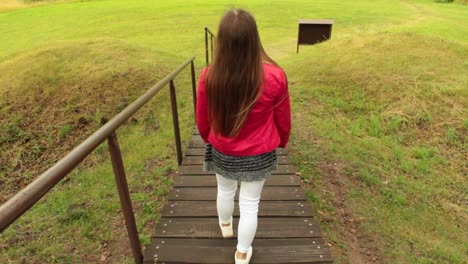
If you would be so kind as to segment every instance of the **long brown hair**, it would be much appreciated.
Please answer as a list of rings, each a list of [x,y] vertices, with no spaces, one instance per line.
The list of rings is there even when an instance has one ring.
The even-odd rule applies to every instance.
[[[223,17],[220,22],[216,39],[215,52],[212,64],[209,66],[206,81],[206,88],[210,125],[214,134],[220,134],[224,136],[233,137],[237,136],[255,103],[262,93],[264,80],[263,63],[265,61],[276,66],[278,65],[265,53],[261,43],[255,20],[251,14],[244,10],[240,9],[234,9],[227,12]]]

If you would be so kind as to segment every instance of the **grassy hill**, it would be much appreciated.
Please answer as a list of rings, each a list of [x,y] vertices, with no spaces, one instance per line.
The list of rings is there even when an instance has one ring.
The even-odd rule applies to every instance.
[[[207,26],[214,30],[222,13],[230,7],[244,7],[255,15],[266,51],[285,69],[289,77],[294,123],[289,149],[338,263],[462,263],[467,257],[466,228],[468,224],[466,166],[468,123],[468,22],[468,6],[457,3],[444,4],[429,0],[385,1],[360,0],[356,1],[321,0],[313,1],[113,1],[41,1],[35,4],[6,0],[0,3],[0,204],[98,128],[101,117],[111,117],[190,56],[197,55],[197,72],[204,66],[203,27]],[[0,236],[0,258],[10,263],[131,263],[131,258],[106,145],[102,146],[40,202]],[[142,241],[147,243],[171,182],[176,166],[168,96],[165,90],[118,132]],[[297,18],[335,18],[331,41],[315,46],[302,46],[296,55]],[[193,122],[189,72],[185,71],[176,81],[183,138],[188,141]]]

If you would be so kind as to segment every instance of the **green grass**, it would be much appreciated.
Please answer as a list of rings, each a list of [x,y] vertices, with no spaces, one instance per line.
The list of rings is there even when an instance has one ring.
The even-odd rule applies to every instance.
[[[468,80],[468,24],[468,7],[457,3],[443,4],[430,0],[400,1],[259,1],[77,1],[29,6],[24,4],[0,6],[0,34],[0,169],[1,199],[10,196],[97,128],[102,117],[111,117],[145,90],[190,56],[196,55],[198,72],[204,64],[203,27],[207,26],[214,30],[223,11],[232,6],[248,8],[255,15],[266,51],[283,66],[289,77],[294,119],[290,148],[293,160],[308,186],[307,197],[317,210],[317,219],[324,220],[322,226],[338,262],[346,263],[351,250],[343,234],[333,201],[339,195],[326,186],[330,176],[323,164],[339,164],[334,170],[346,184],[344,198],[353,218],[360,219],[359,230],[366,237],[375,239],[376,254],[386,263],[463,263],[468,250],[464,228],[468,225],[466,175]],[[0,258],[9,263],[78,263],[97,262],[106,258],[113,263],[131,263],[131,253],[126,245],[126,235],[106,146],[104,144],[39,203],[0,236]],[[122,128],[117,131],[123,154],[142,242],[148,243],[153,224],[172,182],[170,175],[176,168],[168,92],[164,91]],[[335,18],[331,41],[313,47],[301,46],[299,55],[295,54],[298,18]],[[176,81],[183,138],[188,141],[193,121],[189,73],[185,70]]]

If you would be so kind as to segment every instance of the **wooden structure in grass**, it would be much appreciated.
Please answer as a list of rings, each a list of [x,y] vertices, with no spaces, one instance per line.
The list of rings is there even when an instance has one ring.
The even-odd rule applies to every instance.
[[[176,177],[174,181],[174,185],[168,196],[168,201],[161,213],[161,218],[155,228],[151,243],[147,247],[144,253],[144,263],[234,263],[234,253],[237,240],[236,236],[239,213],[238,206],[234,212],[234,226],[235,236],[231,239],[223,239],[218,225],[216,206],[216,179],[212,173],[202,172],[205,145],[197,131],[193,132],[192,138]],[[329,248],[322,237],[319,225],[313,217],[313,210],[307,202],[305,193],[301,187],[299,177],[295,175],[296,169],[291,165],[286,149],[277,149],[279,167],[270,178],[266,180],[260,204],[258,227],[255,239],[253,243],[254,252],[251,263],[332,263],[333,261]]]
[[[314,45],[326,41],[331,38],[332,25],[334,21],[331,19],[299,19],[298,23],[299,27],[298,30],[297,51],[298,54],[299,50],[299,45]]]

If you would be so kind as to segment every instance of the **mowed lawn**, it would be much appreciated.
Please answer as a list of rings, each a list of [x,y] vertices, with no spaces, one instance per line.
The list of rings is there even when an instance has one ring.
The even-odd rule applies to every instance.
[[[285,70],[288,76],[293,109],[293,127],[289,150],[307,191],[309,199],[338,263],[465,263],[468,258],[467,228],[468,224],[467,198],[468,72],[468,6],[458,2],[447,4],[429,0],[385,1],[381,0],[251,1],[146,1],[142,0],[62,1],[29,4],[11,0],[0,3],[0,203],[5,201],[99,127],[101,118],[115,115],[145,90],[194,54],[198,73],[204,65],[204,25],[215,32],[220,17],[228,8],[241,7],[252,12],[256,18],[265,49]],[[133,263],[106,146],[101,146],[38,204],[0,235],[0,263]],[[177,169],[168,92],[164,90],[118,132],[142,243],[149,243],[153,227]],[[316,46],[302,46],[296,55],[297,23],[298,18],[331,18],[335,20],[331,40]],[[176,80],[182,136],[187,144],[193,125],[193,107],[189,71],[185,70]]]

